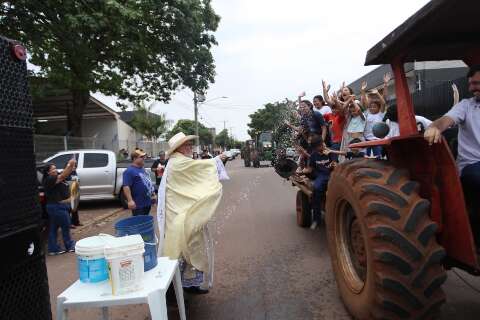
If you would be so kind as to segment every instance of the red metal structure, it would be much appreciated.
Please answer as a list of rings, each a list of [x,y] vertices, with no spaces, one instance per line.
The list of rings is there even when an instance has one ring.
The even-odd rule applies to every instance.
[[[414,109],[404,69],[404,63],[418,61],[462,60],[468,65],[480,64],[480,0],[433,0],[368,51],[365,65],[390,64],[394,72],[400,137],[357,144],[353,146],[384,145],[389,161],[362,160],[346,162],[339,166],[332,175],[328,188],[326,221],[330,252],[338,286],[347,309],[358,319],[390,319],[413,318],[431,319],[437,315],[445,298],[441,286],[447,277],[444,268],[459,267],[480,276],[480,267],[461,185],[454,157],[445,139],[441,143],[430,146],[417,131]]]
[[[475,12],[480,9],[480,2],[472,0],[433,0],[369,51],[366,60],[366,65],[390,63],[394,72],[398,118],[401,136],[391,140],[386,146],[390,161],[399,166],[406,167],[414,180],[420,182],[421,188],[420,195],[432,202],[431,217],[438,225],[439,242],[446,250],[453,263],[460,262],[455,266],[468,265],[468,270],[476,273],[480,271],[462,190],[455,161],[445,140],[439,145],[429,146],[418,134],[416,125],[414,109],[403,66],[405,62],[448,60],[462,60],[468,65],[480,64],[480,24]],[[416,157],[406,157],[408,153]]]

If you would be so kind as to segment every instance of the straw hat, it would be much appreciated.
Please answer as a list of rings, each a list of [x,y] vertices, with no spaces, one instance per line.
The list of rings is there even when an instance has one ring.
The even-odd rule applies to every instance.
[[[168,144],[169,144],[169,148],[166,153],[169,156],[174,153],[176,149],[177,149],[186,142],[197,138],[198,137],[194,135],[190,135],[186,136],[183,132],[179,132],[171,138],[169,139]]]

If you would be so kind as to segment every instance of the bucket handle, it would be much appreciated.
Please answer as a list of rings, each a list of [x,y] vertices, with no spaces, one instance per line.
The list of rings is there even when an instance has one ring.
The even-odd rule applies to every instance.
[[[154,243],[150,242],[143,242],[147,245],[154,245],[152,246],[158,245],[159,241],[158,237],[155,235],[155,241]]]
[[[108,239],[115,238],[115,237],[109,234],[103,233],[99,233],[98,235],[100,238],[101,239],[106,243],[108,242]]]
[[[145,242],[145,241],[143,242],[147,245],[152,245],[154,246],[159,244],[159,240],[156,234],[155,235],[155,242],[151,243],[153,242]],[[114,237],[108,234],[106,234],[100,233],[99,236],[106,237]]]

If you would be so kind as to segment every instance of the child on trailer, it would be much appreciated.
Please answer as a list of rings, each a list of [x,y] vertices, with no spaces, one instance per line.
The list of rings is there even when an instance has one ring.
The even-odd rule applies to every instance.
[[[311,229],[315,229],[321,221],[321,213],[325,206],[325,196],[327,189],[328,182],[330,177],[330,173],[336,165],[336,163],[329,155],[323,140],[320,136],[314,136],[311,140],[312,153],[309,158],[308,164],[306,168],[302,170],[302,173],[308,175],[312,175],[314,179],[313,188],[314,188],[312,201],[313,213],[313,221]]]
[[[385,104],[379,99],[370,99],[367,112],[365,113],[366,123],[364,132],[364,136],[366,141],[378,140],[379,138],[375,137],[373,133],[373,126],[377,123],[382,122],[385,115]],[[371,156],[372,152],[374,157],[380,159],[382,155],[382,147],[380,146],[367,147],[367,156]]]
[[[350,117],[348,118],[350,119],[348,123],[347,129],[348,139],[361,139],[363,136],[365,128],[365,121],[366,119],[360,106],[354,99],[350,104],[348,108]]]
[[[365,123],[364,137],[366,141],[379,140],[373,133],[373,127],[377,122],[382,122],[385,115],[386,104],[385,97],[388,97],[388,84],[392,76],[388,73],[384,75],[383,91],[381,95],[377,90],[371,90],[367,95],[367,82],[363,81],[361,88],[361,100],[363,105],[367,107],[368,110],[365,113]],[[367,156],[373,155],[373,157],[380,159],[382,156],[382,147],[380,146],[367,147]]]
[[[334,154],[346,156],[344,157],[349,160],[360,158],[365,158],[365,152],[361,151],[363,150],[359,148],[350,148],[350,151],[344,152],[346,151],[328,150],[330,149],[325,150],[325,153],[330,154]],[[362,140],[358,138],[354,138],[356,139],[352,139],[349,143],[349,145],[359,143],[363,142],[362,141]]]

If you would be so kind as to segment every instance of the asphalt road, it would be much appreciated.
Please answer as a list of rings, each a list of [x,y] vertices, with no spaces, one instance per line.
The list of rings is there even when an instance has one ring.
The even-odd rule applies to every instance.
[[[188,319],[201,320],[228,319],[350,319],[339,298],[328,255],[324,229],[311,230],[298,228],[295,223],[295,189],[275,174],[271,168],[244,168],[240,159],[228,164],[227,168],[232,179],[224,183],[224,195],[212,225],[216,242],[214,286],[208,295],[188,297]],[[480,315],[480,295],[462,281],[456,273],[450,272],[445,286],[448,302],[443,309],[442,319],[478,319]],[[77,279],[74,253],[47,259],[52,306],[55,311],[55,296]],[[96,222],[75,235],[77,239],[103,232],[113,233],[112,225],[115,220],[129,215],[128,211],[120,211],[101,221]],[[149,319],[148,308],[144,305],[112,308],[110,312],[112,319]],[[98,310],[74,310],[70,314],[70,319],[75,320],[93,319],[101,316]],[[475,278],[457,270],[455,271],[475,288],[480,288],[480,278]],[[177,319],[176,314],[171,310],[168,318]],[[113,210],[116,204],[112,203],[106,210]]]

